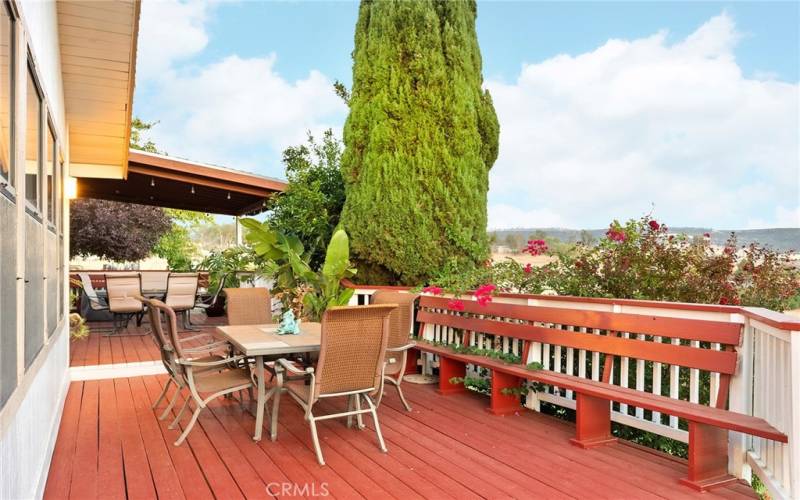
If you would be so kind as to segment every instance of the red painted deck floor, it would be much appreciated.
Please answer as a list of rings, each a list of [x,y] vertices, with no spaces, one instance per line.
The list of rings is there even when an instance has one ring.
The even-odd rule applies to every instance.
[[[700,496],[676,481],[687,472],[684,463],[620,443],[587,451],[567,444],[573,432],[572,425],[528,410],[516,416],[496,417],[485,412],[486,398],[475,393],[440,397],[431,386],[405,385],[413,412],[404,412],[395,393],[389,391],[378,413],[389,452],[383,455],[376,446],[374,431],[347,429],[343,420],[321,421],[320,438],[328,466],[320,467],[315,460],[308,428],[297,405],[287,397],[282,400],[278,441],[252,442],[253,417],[232,400],[217,401],[202,416],[184,446],[173,447],[178,431],[169,430],[150,408],[164,382],[163,375],[71,383],[44,498],[52,499],[133,498],[263,498],[283,492],[305,497],[328,494],[336,498],[671,498]],[[734,498],[754,497],[752,490],[743,482],[702,496]]]
[[[88,338],[71,341],[70,352],[70,367],[76,367],[161,360],[159,351],[150,335],[115,335],[111,336],[97,330],[111,328],[111,322],[93,322],[89,324],[91,332]],[[215,326],[226,324],[225,316],[208,318],[203,314],[196,314],[192,316],[192,321],[202,328],[202,332],[185,332],[187,336],[205,332],[212,333]],[[125,333],[144,333],[149,331],[149,325],[146,321],[138,328],[132,320]]]

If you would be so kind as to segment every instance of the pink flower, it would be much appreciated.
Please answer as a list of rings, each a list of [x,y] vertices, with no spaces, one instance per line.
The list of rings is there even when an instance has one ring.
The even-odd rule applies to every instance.
[[[485,306],[492,301],[492,297],[489,295],[480,295],[482,296],[477,296],[477,301],[480,306]]]
[[[528,253],[533,256],[541,255],[547,252],[548,248],[547,243],[543,240],[540,239],[536,240],[529,240],[526,247],[521,251],[524,253]]]
[[[450,300],[447,305],[448,305],[448,308],[457,311],[463,311],[465,308],[463,301],[459,300]]]
[[[443,290],[439,287],[435,286],[428,286],[422,289],[423,294],[424,293],[429,293],[433,295],[441,295]]]
[[[477,298],[477,296],[488,295],[492,293],[496,288],[496,286],[492,284],[486,284],[479,287],[475,290],[474,294]]]
[[[617,242],[622,242],[626,240],[627,236],[623,231],[616,229],[611,228],[605,233],[609,240]]]
[[[524,268],[523,270],[526,274],[530,274],[532,271],[532,264],[528,263]]]
[[[710,233],[707,232],[702,235],[706,238],[710,238]]]
[[[656,231],[660,228],[660,226],[658,222],[654,220],[650,220],[648,223],[651,230]]]

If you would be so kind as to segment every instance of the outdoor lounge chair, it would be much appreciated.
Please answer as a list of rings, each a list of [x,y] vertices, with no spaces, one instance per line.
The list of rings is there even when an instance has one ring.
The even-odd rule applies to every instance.
[[[205,294],[196,300],[195,307],[201,309],[208,314],[208,309],[209,309],[215,306],[224,287],[228,277],[227,273],[221,275],[216,290],[209,296]]]
[[[315,369],[310,367],[303,370],[285,359],[279,359],[276,365],[278,382],[303,409],[310,428],[317,459],[321,466],[325,464],[317,434],[316,421],[348,416],[348,426],[352,426],[352,417],[356,416],[359,429],[363,429],[362,415],[368,413],[372,414],[380,450],[387,451],[380,429],[375,405],[370,397],[379,390],[383,374],[384,358],[390,329],[389,317],[396,304],[346,307],[334,307],[327,310],[322,321],[320,356]],[[316,403],[323,398],[348,397],[348,406],[345,412],[317,416],[312,413]],[[305,375],[300,379],[283,381],[284,375]],[[273,418],[276,418],[278,405],[273,408]],[[367,406],[366,410],[361,408],[362,397]]]
[[[87,300],[87,305],[81,304],[81,316],[90,320],[89,310],[96,316],[108,316],[110,313],[107,300],[100,298],[95,290],[90,277],[88,273],[78,273],[80,279],[82,291]],[[113,328],[105,328],[103,329],[93,328],[94,331],[107,333],[113,331]],[[88,310],[84,312],[85,306],[88,306]]]
[[[380,390],[377,397],[376,406],[380,405],[385,388],[386,381],[393,384],[396,388],[402,403],[407,411],[411,411],[411,407],[405,398],[401,388],[401,384],[405,373],[408,350],[415,347],[416,343],[410,340],[410,334],[412,326],[414,305],[418,295],[409,293],[385,290],[378,290],[372,296],[372,304],[399,304],[390,316],[390,331],[386,354],[385,370]]]
[[[122,330],[127,328],[131,318],[143,315],[144,311],[144,305],[136,297],[142,296],[141,281],[141,277],[139,273],[114,273],[116,274],[105,274],[108,307],[113,316],[113,328],[111,334],[119,334]],[[149,333],[145,332],[132,335],[146,335]]]
[[[189,395],[180,411],[168,428],[174,428],[180,421],[189,404],[193,401],[196,407],[188,424],[180,436],[175,442],[175,446],[182,444],[195,424],[200,413],[207,405],[211,401],[217,398],[245,390],[251,391],[254,385],[247,366],[239,366],[239,361],[243,360],[245,356],[230,356],[209,361],[193,356],[192,352],[182,347],[178,334],[176,313],[163,302],[156,300],[150,300],[150,306],[164,315],[166,327],[176,357],[174,365],[177,380],[184,382],[180,387],[187,386],[189,390]]]
[[[265,288],[256,287],[258,288],[225,288],[226,300],[226,310],[227,320],[229,325],[241,325],[264,324],[272,323],[271,302],[269,291]]]
[[[199,277],[198,273],[170,273],[167,280],[167,284],[166,297],[164,301],[173,311],[181,315],[181,327],[185,330],[198,330],[191,325],[189,316],[191,311],[195,306]]]
[[[178,366],[176,351],[172,345],[172,340],[169,335],[165,333],[162,319],[163,313],[151,303],[153,299],[138,297],[136,298],[146,305],[152,330],[152,337],[159,350],[164,367],[169,377],[159,396],[150,408],[156,409],[166,396],[170,385],[175,385],[176,389],[166,408],[158,418],[162,420],[169,414],[182,391],[186,386]],[[182,348],[185,354],[195,356],[194,361],[203,362],[217,361],[227,357],[218,354],[230,352],[230,343],[223,341],[215,341],[212,337],[210,342],[202,345],[190,348]],[[183,344],[191,339],[178,339],[179,343]]]

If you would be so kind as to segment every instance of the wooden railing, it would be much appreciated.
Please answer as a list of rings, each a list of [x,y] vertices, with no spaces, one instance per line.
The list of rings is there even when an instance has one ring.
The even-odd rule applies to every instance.
[[[800,319],[760,308],[610,299],[511,294],[500,294],[493,302],[527,305],[533,308],[563,308],[565,317],[575,317],[574,311],[600,311],[623,314],[718,321],[741,325],[743,338],[739,351],[737,371],[730,383],[729,410],[763,418],[790,437],[787,445],[729,432],[729,471],[736,476],[750,480],[752,472],[756,473],[775,498],[800,497],[800,446],[796,445],[800,440]],[[714,405],[720,379],[718,374],[621,357],[612,379],[613,384],[707,405]],[[540,362],[545,369],[599,381],[600,354],[551,344],[532,344],[526,362]],[[615,422],[684,442],[689,439],[684,424],[676,417],[614,403],[612,417]],[[468,342],[472,345],[518,355],[522,353],[521,342],[480,332],[460,332],[448,327],[429,325],[420,334],[425,340],[449,343]],[[526,398],[526,407],[539,412],[543,402],[566,408],[575,408],[575,397],[570,391],[549,387],[538,392],[531,391]],[[367,304],[373,291],[387,287],[350,286],[356,289],[350,304]],[[560,323],[547,322],[547,326],[568,331],[578,331],[602,335],[604,331],[566,322]],[[667,340],[632,331],[618,334],[644,341],[680,343],[678,339]],[[430,354],[421,357],[422,371],[429,373],[438,366],[438,359]],[[702,345],[693,340],[693,346],[719,350],[719,344]],[[473,367],[469,376],[485,376]]]

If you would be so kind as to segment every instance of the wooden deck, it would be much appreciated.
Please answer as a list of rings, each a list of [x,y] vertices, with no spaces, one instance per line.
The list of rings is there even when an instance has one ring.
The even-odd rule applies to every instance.
[[[89,338],[71,341],[70,352],[70,367],[78,367],[142,362],[140,361],[155,361],[161,359],[159,351],[150,335],[118,335],[110,336],[98,330],[111,328],[111,322],[93,322],[89,324],[91,331]],[[194,314],[191,320],[207,332],[213,332],[214,326],[226,324],[226,317],[216,317],[208,318],[203,314]],[[146,321],[138,328],[132,320],[126,333],[144,333],[149,331],[149,325]],[[187,337],[202,332],[186,332]]]
[[[378,413],[389,451],[383,455],[376,446],[374,431],[346,429],[343,420],[321,421],[320,437],[328,466],[320,467],[315,460],[308,429],[298,406],[287,397],[281,409],[278,441],[252,442],[253,417],[232,400],[217,401],[204,413],[183,447],[172,446],[180,430],[169,430],[150,408],[165,380],[164,375],[71,383],[45,493],[47,499],[138,498],[265,498],[271,496],[330,496],[338,498],[682,498],[701,496],[676,482],[687,471],[683,462],[624,444],[617,444],[588,451],[569,445],[573,425],[530,411],[507,417],[490,416],[485,410],[487,398],[473,393],[446,397],[438,395],[432,386],[404,385],[414,411],[405,413],[394,391],[389,391]],[[743,483],[702,495],[711,498],[752,498],[753,491]],[[115,351],[112,342],[109,355],[113,360]]]

